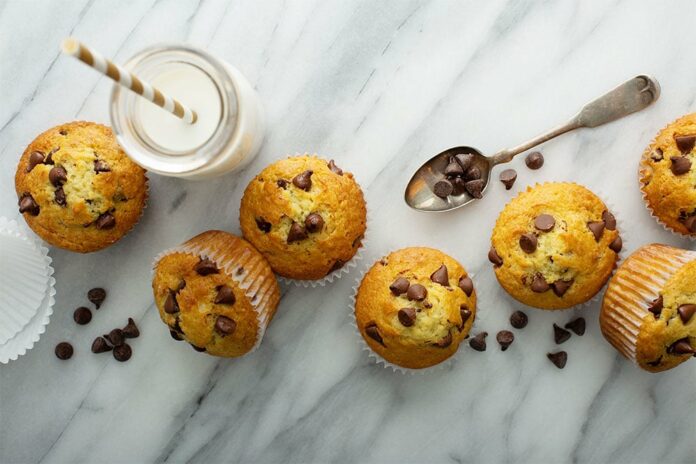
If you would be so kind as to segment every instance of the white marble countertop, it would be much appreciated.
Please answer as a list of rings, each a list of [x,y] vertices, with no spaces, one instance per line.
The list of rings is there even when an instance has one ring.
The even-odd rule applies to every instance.
[[[4,463],[272,462],[530,462],[693,462],[695,454],[696,361],[658,375],[642,372],[618,355],[602,338],[597,324],[598,304],[567,312],[529,311],[530,323],[503,354],[493,339],[517,306],[503,294],[486,259],[492,225],[505,202],[530,183],[552,180],[574,180],[598,192],[617,212],[628,252],[652,240],[691,248],[695,245],[667,233],[647,214],[637,187],[637,161],[654,134],[672,119],[696,109],[692,44],[696,6],[693,2],[399,1],[123,1],[83,0],[66,2],[5,0],[0,7],[0,215],[19,219],[13,181],[16,161],[27,144],[42,130],[74,118],[107,122],[110,82],[57,52],[61,39],[72,34],[107,55],[122,61],[146,45],[164,41],[187,41],[204,47],[237,65],[257,88],[267,109],[268,135],[260,155],[247,170],[211,182],[195,183],[152,175],[150,201],[142,222],[123,241],[105,251],[85,256],[52,249],[57,280],[57,303],[49,328],[32,351],[0,369],[0,461]],[[306,151],[322,153],[354,173],[364,189],[372,216],[366,260],[370,262],[398,246],[421,245],[437,247],[457,258],[473,273],[481,301],[479,327],[490,332],[487,352],[479,353],[464,345],[451,366],[414,376],[399,375],[372,363],[356,342],[348,318],[349,296],[356,272],[323,289],[284,288],[282,303],[259,351],[239,360],[215,359],[173,342],[154,309],[150,286],[150,265],[155,254],[205,229],[218,228],[238,233],[238,202],[248,180],[265,165],[283,155]],[[653,74],[662,84],[662,98],[647,110],[601,128],[568,134],[541,147],[547,162],[539,172],[526,169],[521,158],[512,163],[520,175],[511,193],[496,181],[484,201],[451,214],[425,215],[410,211],[402,201],[403,188],[412,171],[427,157],[447,147],[468,143],[488,152],[516,144],[566,119],[581,105],[634,75]],[[93,337],[124,322],[129,315],[137,320],[143,334],[133,342],[134,356],[127,364],[88,351]],[[551,325],[581,314],[589,321],[587,333],[562,345],[570,356],[565,370],[555,369],[545,356],[554,346]],[[72,319],[73,308],[84,304],[87,289],[103,285],[110,295],[89,326],[77,326]],[[69,339],[77,350],[72,360],[62,363],[52,354],[56,342]]]

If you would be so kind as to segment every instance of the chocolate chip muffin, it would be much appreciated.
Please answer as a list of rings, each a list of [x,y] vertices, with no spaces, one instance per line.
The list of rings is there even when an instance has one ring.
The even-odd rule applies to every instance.
[[[251,351],[260,343],[266,328],[275,313],[280,297],[279,287],[268,263],[248,242],[231,234],[220,231],[207,231],[189,240],[182,245],[166,252],[156,262],[152,285],[155,301],[162,320],[167,324],[174,339],[187,341],[196,350],[217,356],[228,357],[241,356]]]
[[[694,148],[696,143],[696,113],[691,113],[676,120],[663,129],[645,151],[641,159],[639,172],[642,192],[647,206],[654,216],[667,227],[675,232],[696,238],[696,152]]]
[[[425,368],[438,364],[454,354],[471,329],[476,313],[476,295],[472,281],[463,267],[451,257],[435,249],[420,247],[414,247],[396,251],[376,262],[364,276],[358,290],[354,308],[357,327],[370,348],[388,362],[404,368],[415,369]]]
[[[689,251],[658,244],[651,244],[638,249],[620,266],[610,281],[604,297],[600,318],[600,325],[603,335],[620,353],[643,369],[652,372],[660,372],[674,367],[696,355],[696,252]]]
[[[515,299],[530,306],[545,309],[565,309],[589,300],[598,293],[613,271],[622,245],[615,218],[600,199],[585,187],[572,183],[547,183],[528,188],[507,204],[498,217],[491,239],[492,245],[488,257],[493,264],[496,276],[502,287]]]
[[[15,179],[20,211],[33,231],[51,245],[77,252],[93,252],[113,244],[130,231],[139,220],[146,202],[148,186],[145,171],[129,159],[118,144],[110,128],[91,122],[71,122],[50,129],[39,135],[25,150],[18,164]]]
[[[280,160],[267,167],[248,184],[241,202],[240,219],[243,235],[267,258],[275,272],[284,277],[301,280],[317,280],[323,278],[352,259],[360,247],[366,228],[366,207],[361,190],[351,174],[338,168],[333,161],[326,161],[316,156],[305,155]]]

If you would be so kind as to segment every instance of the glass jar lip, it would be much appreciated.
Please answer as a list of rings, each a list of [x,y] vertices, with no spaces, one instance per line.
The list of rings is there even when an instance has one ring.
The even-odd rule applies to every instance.
[[[125,68],[136,73],[139,66],[147,67],[177,62],[197,67],[209,77],[217,89],[221,103],[220,121],[214,132],[207,141],[195,149],[183,152],[168,152],[155,147],[133,127],[133,115],[134,102],[141,97],[115,83],[112,88],[111,95],[110,117],[114,131],[119,143],[131,158],[146,169],[171,174],[186,174],[213,163],[238,132],[238,91],[234,80],[223,63],[218,58],[199,48],[186,44],[176,44],[164,43],[150,46],[135,54],[124,64]],[[156,58],[171,58],[159,61]]]

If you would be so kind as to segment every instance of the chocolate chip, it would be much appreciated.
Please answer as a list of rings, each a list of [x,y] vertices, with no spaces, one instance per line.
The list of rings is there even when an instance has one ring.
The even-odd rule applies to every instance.
[[[55,147],[47,154],[45,159],[43,163],[47,165],[54,165],[53,154],[60,150],[60,147]]]
[[[538,240],[536,235],[532,233],[527,233],[520,236],[519,243],[521,249],[526,253],[530,254],[537,250],[537,246]]]
[[[376,324],[373,323],[365,327],[365,331],[366,335],[384,346],[383,340],[376,325]]]
[[[603,234],[605,227],[604,221],[592,221],[587,223],[587,226],[594,236],[596,241],[599,242]]]
[[[564,350],[556,353],[547,353],[548,358],[557,368],[562,369],[565,367],[567,360],[567,354]]]
[[[678,307],[678,313],[683,323],[687,324],[692,317],[696,311],[696,304],[683,304]]]
[[[439,284],[446,287],[449,287],[449,279],[447,267],[443,263],[437,270],[430,275],[430,280],[435,283]]]
[[[98,160],[94,160],[94,171],[97,173],[108,172],[112,171],[110,167],[105,161],[97,159]]]
[[[267,233],[271,231],[272,224],[267,221],[262,217],[257,217],[259,218],[255,218],[255,221],[258,229],[265,233]]]
[[[499,177],[500,181],[505,185],[506,190],[510,190],[514,184],[517,178],[517,172],[513,169],[506,169],[500,173]]]
[[[663,308],[663,298],[660,294],[656,299],[653,300],[647,310],[654,314],[655,318],[659,318],[660,315]]]
[[[78,307],[73,314],[73,318],[76,323],[80,325],[86,325],[91,321],[92,317],[92,313],[88,308],[84,307]]]
[[[111,330],[108,334],[104,336],[110,344],[116,347],[123,345],[125,341],[125,337],[122,330],[118,328]]]
[[[428,309],[432,308],[432,304],[427,300],[424,300],[422,303],[424,307],[424,308]]]
[[[183,339],[182,335],[178,332],[173,330],[170,330],[170,335],[173,339],[178,341],[182,341]]]
[[[449,333],[444,337],[436,342],[435,345],[440,348],[446,348],[450,346],[453,340],[453,338],[451,332],[447,332]]]
[[[36,165],[44,163],[44,161],[45,157],[43,152],[37,151],[35,151],[30,154],[28,161],[28,164],[26,170],[27,172],[31,172]]]
[[[689,172],[691,168],[691,162],[688,157],[683,155],[681,156],[674,156],[670,158],[672,163],[671,164],[671,169],[674,175],[681,175],[685,174]]]
[[[470,168],[474,160],[474,155],[472,154],[458,154],[454,156],[454,160],[460,165],[463,171],[465,171]]]
[[[287,244],[306,239],[308,235],[304,227],[300,224],[294,221],[293,221],[290,227],[287,238]]]
[[[236,322],[232,319],[228,317],[221,315],[217,317],[215,324],[215,328],[216,332],[222,336],[226,336],[231,334],[235,331],[236,327]]]
[[[137,338],[140,334],[140,332],[138,328],[133,319],[129,317],[127,325],[122,329],[122,332],[125,338]]]
[[[463,178],[459,177],[456,177],[450,180],[453,188],[452,192],[452,195],[460,195],[466,192],[466,182]]]
[[[411,327],[415,323],[416,317],[416,308],[406,307],[408,308],[403,308],[398,311],[397,315],[400,322],[403,326],[407,327]]]
[[[279,188],[286,189],[289,182],[283,179],[280,179],[276,181],[276,183]]]
[[[124,344],[114,347],[113,352],[113,358],[120,362],[126,362],[131,358],[132,354],[132,350],[129,345],[124,343]]]
[[[514,339],[514,334],[507,330],[502,330],[497,333],[496,338],[497,342],[501,345],[501,351],[506,351],[511,344],[513,343]]]
[[[336,165],[333,159],[329,161],[328,166],[331,171],[340,176],[342,176],[344,171],[337,166]]]
[[[19,205],[19,213],[27,213],[33,216],[37,216],[40,212],[40,208],[33,198],[31,194],[25,192],[21,197],[18,203]]]
[[[50,183],[56,187],[61,186],[67,179],[67,172],[64,168],[60,166],[56,166],[51,169],[49,173],[49,179]]]
[[[104,301],[106,297],[106,291],[102,288],[93,288],[88,291],[87,296],[88,300],[95,305],[96,309],[99,309],[101,305]]]
[[[663,160],[664,156],[663,155],[663,150],[660,148],[656,148],[651,154],[650,156],[653,161],[657,162]]]
[[[453,191],[453,186],[448,180],[444,179],[435,183],[433,187],[433,193],[437,196],[441,198],[447,198]]]
[[[609,246],[610,249],[616,253],[619,253],[622,249],[623,244],[622,241],[621,237],[617,235],[617,236],[612,242]]]
[[[531,290],[536,293],[543,293],[549,290],[550,286],[549,285],[542,274],[538,273],[534,277],[531,286]]]
[[[213,261],[206,257],[201,259],[195,266],[194,269],[198,274],[202,276],[206,276],[212,274],[218,274],[219,270],[216,265]]]
[[[482,198],[482,192],[485,185],[484,181],[480,179],[476,180],[470,180],[465,183],[465,188],[468,193],[474,198],[478,199]]]
[[[469,340],[470,347],[477,351],[482,352],[486,350],[486,343],[485,338],[488,336],[487,332],[481,332]]]
[[[164,304],[164,311],[169,314],[173,314],[179,312],[180,310],[178,303],[176,299],[176,293],[172,290],[170,290]]]
[[[339,259],[335,261],[329,271],[328,271],[327,275],[330,274],[330,273],[342,268],[346,263],[342,260]]]
[[[236,299],[234,294],[232,288],[226,285],[222,285],[217,287],[217,293],[216,297],[214,301],[215,304],[223,304],[232,305],[235,303]]]
[[[696,135],[687,135],[683,136],[675,136],[674,138],[677,146],[681,153],[686,154],[690,153],[693,149],[696,142]]]
[[[672,344],[667,350],[668,353],[673,354],[692,354],[696,353],[696,351],[691,345],[688,337],[679,340]]]
[[[561,297],[564,295],[574,282],[574,279],[567,280],[558,280],[552,283],[551,286],[553,291],[556,296]]]
[[[113,349],[107,342],[103,337],[96,337],[91,346],[91,352],[96,354],[110,351]]]
[[[523,312],[518,310],[512,313],[510,317],[510,322],[512,326],[517,329],[521,329],[527,326],[528,322],[528,316]]]
[[[464,177],[467,181],[480,180],[482,176],[482,174],[481,169],[477,166],[476,165],[472,165],[467,169],[465,170],[463,178]]]
[[[543,232],[550,232],[555,226],[555,219],[552,215],[546,214],[542,214],[535,218],[534,224],[535,228]]]
[[[571,335],[571,333],[563,328],[554,323],[553,325],[554,333],[554,340],[556,344],[561,344],[570,339]]]
[[[195,351],[200,352],[205,352],[207,351],[205,347],[199,347],[195,345],[190,343],[190,345]]]
[[[462,276],[459,280],[458,285],[461,290],[465,292],[466,295],[470,297],[472,295],[474,288],[473,282],[471,278],[467,276]]]
[[[496,267],[500,267],[503,263],[503,259],[498,255],[497,250],[493,247],[492,246],[488,253],[488,258],[491,263]]]
[[[306,230],[310,233],[314,233],[319,232],[323,229],[324,225],[324,221],[321,215],[317,213],[310,213],[305,219],[305,226]]]
[[[575,334],[580,336],[584,335],[586,328],[586,322],[583,317],[579,317],[564,325],[564,328],[572,330]]]
[[[528,154],[525,159],[525,163],[528,168],[534,170],[540,169],[544,163],[544,157],[540,152],[536,151]]]
[[[54,199],[57,204],[63,207],[67,206],[66,205],[66,198],[65,193],[63,187],[60,187],[55,190]]]
[[[464,174],[464,171],[460,165],[460,164],[453,160],[452,159],[446,167],[445,166],[444,173],[445,175],[451,177],[460,176]]]
[[[696,232],[696,216],[691,216],[684,220],[684,224],[689,231],[689,232],[694,233]]]
[[[413,284],[408,288],[407,293],[407,298],[410,300],[420,301],[424,300],[427,296],[427,291],[425,287],[419,284]]]
[[[606,229],[611,231],[616,230],[616,227],[617,223],[615,217],[612,213],[607,210],[605,210],[602,214],[602,218],[604,222],[605,226]]]
[[[57,344],[54,351],[56,356],[57,357],[62,360],[66,360],[71,358],[73,354],[73,347],[70,343],[66,342],[62,342]]]
[[[95,222],[97,229],[102,230],[106,230],[111,229],[115,226],[116,222],[115,218],[109,211],[100,215]]]
[[[409,281],[403,277],[398,277],[389,287],[390,291],[396,296],[406,293],[410,285]]]
[[[471,312],[466,306],[462,305],[460,308],[460,316],[462,321],[460,327],[460,332],[464,327],[466,323],[471,316]]]
[[[309,170],[306,170],[293,178],[292,181],[295,186],[305,191],[310,191],[312,183],[311,178],[313,171]]]

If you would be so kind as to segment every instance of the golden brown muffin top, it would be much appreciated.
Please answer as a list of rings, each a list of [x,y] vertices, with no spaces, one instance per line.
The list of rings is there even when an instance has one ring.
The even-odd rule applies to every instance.
[[[295,279],[314,280],[322,278],[352,259],[359,248],[366,229],[366,208],[362,193],[351,173],[343,171],[331,161],[326,161],[315,156],[305,155],[280,160],[267,167],[249,183],[242,199],[240,211],[241,228],[244,236],[267,258],[275,272],[282,276]]]
[[[50,129],[39,135],[25,150],[18,164],[15,180],[20,209],[29,226],[40,236],[52,245],[78,252],[88,252],[101,249],[115,242],[128,232],[140,218],[147,198],[147,179],[144,170],[129,159],[118,144],[110,128],[92,122],[71,122]]]
[[[696,113],[692,113],[678,119],[662,129],[644,153],[640,165],[640,173],[641,187],[649,208],[658,219],[674,231],[686,235],[696,236],[696,151],[694,147],[696,142]]]
[[[530,187],[508,203],[498,217],[492,236],[489,257],[494,266],[497,279],[508,293],[522,303],[542,309],[563,309],[588,301],[600,290],[612,272],[622,245],[616,226],[616,220],[599,198],[586,188],[573,183],[547,183]]]
[[[456,352],[461,342],[467,335],[474,321],[476,310],[476,296],[472,281],[462,266],[449,256],[435,249],[414,246],[393,252],[373,265],[363,278],[356,297],[355,314],[358,329],[370,348],[389,362],[402,367],[415,369],[428,367],[444,361]]]

